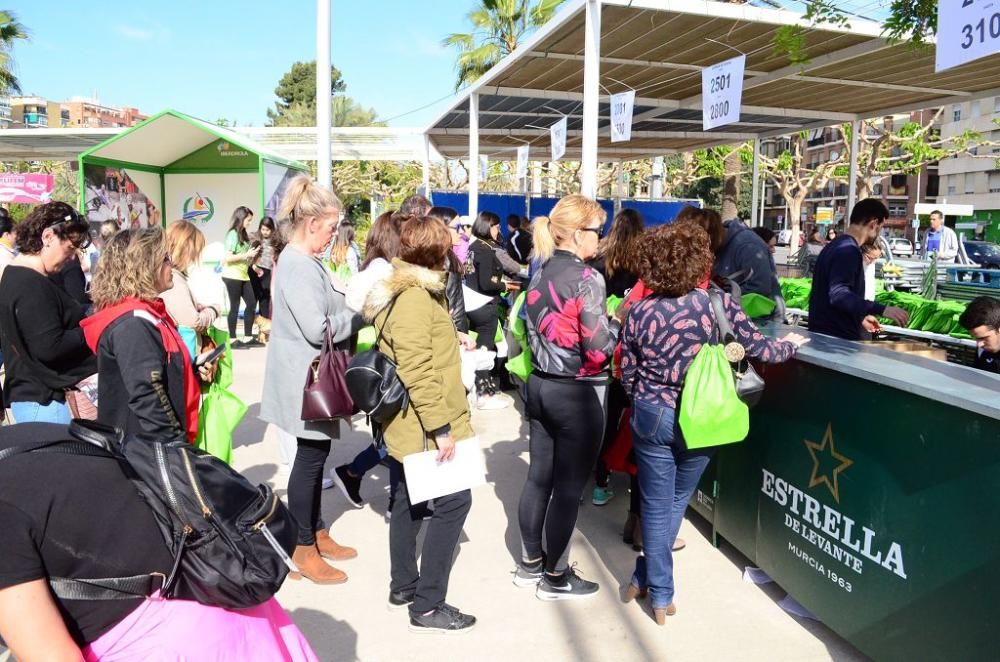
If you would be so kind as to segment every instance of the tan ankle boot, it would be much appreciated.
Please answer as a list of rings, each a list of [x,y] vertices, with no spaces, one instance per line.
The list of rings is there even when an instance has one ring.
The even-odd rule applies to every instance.
[[[292,573],[288,576],[294,579],[298,579],[302,576],[318,584],[340,584],[347,581],[347,574],[327,564],[320,555],[319,551],[315,545],[297,545],[291,558],[299,569],[300,573]]]
[[[316,532],[315,531],[316,545],[321,556],[327,559],[338,561],[351,559],[357,557],[357,551],[353,548],[340,545],[333,540],[326,528]]]
[[[654,608],[653,611],[654,619],[658,625],[664,625],[667,616],[674,616],[678,610],[673,602],[664,608]]]

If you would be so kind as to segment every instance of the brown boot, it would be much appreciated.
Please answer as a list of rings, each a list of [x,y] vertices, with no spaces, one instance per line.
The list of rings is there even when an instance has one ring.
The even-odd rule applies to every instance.
[[[340,545],[333,540],[326,528],[316,532],[315,531],[316,545],[321,556],[327,559],[338,561],[351,559],[357,557],[357,551],[353,548]]]
[[[676,552],[681,550],[686,547],[686,542],[684,539],[677,537],[672,546],[672,551]]]
[[[297,545],[291,558],[299,569],[300,573],[290,573],[289,578],[298,579],[304,577],[317,584],[340,584],[347,581],[347,574],[327,564],[322,558],[315,544],[313,545]]]
[[[653,613],[655,621],[658,625],[664,625],[667,616],[671,616],[676,615],[677,609],[674,603],[670,603],[666,608],[654,608]]]

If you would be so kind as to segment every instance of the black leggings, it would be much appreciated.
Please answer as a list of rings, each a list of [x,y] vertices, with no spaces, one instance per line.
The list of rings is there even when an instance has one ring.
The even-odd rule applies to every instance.
[[[320,514],[322,478],[324,466],[331,449],[331,439],[317,440],[298,438],[296,454],[288,482],[287,497],[289,509],[299,525],[298,545],[311,545],[315,543],[315,532],[325,527]]]
[[[271,284],[272,269],[261,269],[262,275],[258,276],[255,271],[251,268],[250,275],[253,291],[258,303],[260,316],[270,320]]]
[[[490,351],[496,351],[496,334],[499,316],[498,302],[495,300],[477,309],[466,313],[470,322],[470,331],[477,332],[477,347],[485,348]]]
[[[606,385],[572,380],[565,381],[545,379],[533,374],[527,384],[528,395],[526,408],[530,424],[530,463],[527,480],[519,504],[519,520],[524,561],[532,561],[543,556],[542,536],[544,532],[547,545],[545,571],[552,573],[566,569],[569,543],[577,518],[580,497],[594,468],[605,425],[605,411]]]
[[[252,331],[257,303],[250,280],[245,281],[223,278],[228,294],[230,305],[228,317],[228,328],[230,337],[235,339],[241,298],[245,304],[244,329],[246,337],[252,336]]]

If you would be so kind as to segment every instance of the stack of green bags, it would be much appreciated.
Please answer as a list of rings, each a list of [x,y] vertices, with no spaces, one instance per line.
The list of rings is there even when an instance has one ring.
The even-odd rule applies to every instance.
[[[780,279],[781,291],[787,308],[793,308],[803,310],[808,310],[812,282],[810,278],[785,278]]]

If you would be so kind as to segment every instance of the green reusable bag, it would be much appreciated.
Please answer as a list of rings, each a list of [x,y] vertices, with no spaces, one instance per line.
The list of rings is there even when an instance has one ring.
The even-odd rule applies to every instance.
[[[512,341],[516,344],[520,351],[514,356],[507,359],[505,368],[511,373],[526,383],[533,370],[531,350],[527,340],[527,330],[525,321],[521,318],[520,313],[525,301],[526,294],[523,292],[518,295],[511,308],[509,316],[509,327],[508,346],[514,348]]]
[[[678,409],[678,419],[687,450],[692,450],[712,447],[744,441],[749,431],[749,408],[738,396],[732,367],[726,356],[723,343],[717,341],[704,344],[695,357],[685,376]],[[712,335],[721,337],[717,321]]]
[[[356,354],[369,351],[373,348],[377,339],[377,332],[373,326],[368,326],[361,328],[358,332]]]
[[[776,302],[768,297],[754,293],[747,293],[742,295],[741,300],[741,306],[748,317],[752,319],[757,319],[771,316],[776,308]]]
[[[233,383],[232,355],[230,349],[219,358],[215,379],[212,384],[202,386],[202,402],[199,415],[199,428],[195,446],[230,464],[232,457],[232,435],[247,411],[247,405],[228,389]],[[229,333],[211,326],[205,333],[219,346],[229,344]]]
[[[611,295],[607,297],[607,314],[610,316],[614,316],[618,309],[624,301],[624,297],[619,297],[615,295]]]

